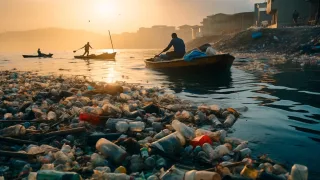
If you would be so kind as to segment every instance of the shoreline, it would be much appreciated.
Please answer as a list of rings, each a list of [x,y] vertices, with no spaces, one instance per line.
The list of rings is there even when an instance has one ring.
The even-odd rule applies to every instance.
[[[74,151],[68,150],[67,153],[63,149],[76,146],[75,140],[79,137],[73,136],[72,142],[67,135],[59,135],[59,129],[69,130],[81,128],[81,132],[88,131],[80,136],[79,140],[93,135],[89,132],[95,129],[103,133],[116,133],[117,129],[109,132],[87,122],[79,121],[79,113],[81,112],[118,118],[133,119],[138,122],[143,122],[145,125],[142,131],[125,131],[128,137],[132,136],[143,148],[146,144],[157,142],[157,140],[153,139],[155,134],[163,132],[164,128],[156,128],[154,124],[161,124],[166,125],[169,132],[175,128],[171,121],[176,118],[185,125],[180,125],[188,131],[181,131],[177,129],[186,139],[186,142],[191,143],[192,138],[187,138],[191,135],[185,133],[194,128],[207,128],[216,134],[209,136],[216,146],[227,147],[228,151],[236,153],[244,149],[250,153],[231,162],[239,162],[245,160],[245,164],[249,165],[253,165],[251,160],[245,158],[250,157],[251,151],[246,141],[235,138],[225,137],[229,140],[222,139],[221,135],[227,133],[229,128],[242,118],[231,120],[232,116],[237,117],[244,109],[235,110],[231,108],[227,109],[221,108],[217,105],[204,105],[196,106],[191,102],[185,101],[178,98],[173,94],[166,94],[164,89],[154,88],[144,88],[137,85],[122,83],[113,85],[105,83],[88,81],[84,79],[66,78],[63,76],[43,76],[30,72],[22,72],[0,71],[2,84],[1,93],[5,98],[1,105],[8,112],[12,112],[11,115],[5,114],[7,121],[23,119],[29,119],[28,123],[21,124],[26,130],[24,136],[28,137],[34,133],[58,133],[58,137],[53,138],[62,140],[66,144],[58,143],[55,140],[44,143],[53,147],[59,152],[73,154],[73,156],[80,158],[83,155],[76,155]],[[275,172],[270,170],[270,165],[262,166],[267,157],[263,159],[254,158],[255,162],[260,162],[261,168],[255,167],[257,171],[262,169],[271,174]],[[49,122],[36,127],[31,125],[39,123],[31,121],[30,117],[33,113],[36,119]],[[289,168],[276,165],[277,171],[281,170],[283,178],[288,176]],[[209,151],[201,151],[210,156],[200,162],[200,164],[213,163]],[[55,162],[54,157],[49,161],[54,165],[53,170],[57,167],[61,167],[61,163]],[[179,160],[182,162],[188,158],[197,156],[190,154]],[[85,168],[94,169],[95,167],[80,164],[81,169]],[[152,102],[156,106],[150,109],[144,107]],[[229,164],[230,159],[221,161],[222,155],[218,161]],[[216,116],[215,121],[208,121],[210,116]],[[48,126],[48,124],[59,122],[61,123],[56,126]],[[28,153],[30,148],[22,149],[22,153]],[[224,154],[228,158],[235,159],[235,155],[228,155]],[[21,135],[14,134],[12,138],[19,139]],[[98,152],[92,145],[91,152]],[[171,117],[171,120],[162,121],[166,117]],[[183,145],[184,153],[189,146]],[[67,122],[60,122],[61,119],[67,118]],[[95,163],[90,152],[91,158],[91,163]],[[25,111],[20,111],[23,104]],[[244,168],[243,164],[235,166]],[[13,110],[17,107],[20,107],[18,111]],[[161,176],[160,170],[156,175]],[[26,100],[30,104],[24,105]],[[83,171],[76,171],[82,175]],[[102,158],[98,153],[95,156]],[[130,166],[125,167],[130,171]],[[142,110],[147,114],[141,114]],[[32,109],[27,112],[28,107]],[[171,168],[167,165],[165,169]],[[65,116],[65,111],[69,116]],[[190,136],[195,137],[195,134]]]

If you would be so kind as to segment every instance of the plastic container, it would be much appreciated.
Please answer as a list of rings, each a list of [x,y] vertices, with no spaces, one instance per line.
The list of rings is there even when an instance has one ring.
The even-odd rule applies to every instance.
[[[212,114],[208,116],[208,120],[212,123],[214,127],[222,127],[222,125],[220,121],[218,119],[214,114]]]
[[[252,179],[256,179],[258,177],[259,173],[259,171],[255,169],[248,166],[245,166],[241,172],[240,174],[244,177],[250,178]]]
[[[212,141],[210,137],[206,135],[201,135],[203,136],[199,136],[193,139],[190,143],[193,147],[194,148],[197,146],[201,146],[205,143],[207,143],[211,145],[212,145]]]
[[[179,154],[183,148],[186,142],[185,143],[185,139],[179,132],[175,132],[162,138],[157,141],[153,142],[151,145],[151,147],[156,148],[166,153],[173,155],[179,155]]]
[[[129,124],[125,121],[120,121],[116,123],[115,127],[117,131],[122,133],[127,131],[129,128]]]
[[[143,122],[129,122],[129,125],[130,131],[136,132],[140,132],[144,130],[145,128],[145,123]]]
[[[247,148],[240,150],[240,154],[241,158],[244,158],[250,156],[252,151],[248,148]]]
[[[235,123],[236,119],[236,118],[233,114],[229,114],[226,119],[224,123],[225,128],[226,127],[230,127]]]
[[[144,159],[148,157],[149,157],[148,149],[145,147],[144,147],[140,149],[141,157]]]
[[[229,153],[229,149],[225,145],[221,145],[217,146],[214,150],[213,148],[210,144],[206,143],[204,144],[203,144],[202,148],[205,153],[209,156],[211,160],[215,160],[220,158]]]
[[[94,125],[99,125],[101,123],[100,118],[98,115],[86,113],[80,113],[79,118],[80,121],[84,121]]]
[[[0,136],[7,137],[12,137],[24,135],[26,132],[26,130],[24,126],[19,124],[17,125],[11,126],[0,130]]]
[[[298,164],[294,164],[292,167],[290,176],[291,180],[307,180],[308,178],[308,168],[306,166]]]
[[[193,129],[189,127],[177,120],[173,120],[172,122],[172,126],[175,130],[183,135],[186,139],[191,140],[195,138],[195,133],[194,129]]]
[[[232,151],[237,152],[244,149],[248,147],[248,143],[249,142],[245,141],[243,142],[239,145]]]
[[[71,180],[82,180],[81,176],[78,174],[74,172],[63,172],[52,170],[41,170],[37,172],[36,180],[64,180],[66,179]]]
[[[121,164],[127,156],[126,150],[125,152],[122,148],[121,148],[115,144],[107,140],[108,139],[100,138],[96,144],[96,149],[102,154],[106,157],[113,161],[113,162],[117,164]]]
[[[109,118],[106,123],[106,128],[112,130],[110,131],[114,131],[118,130],[116,128],[116,124],[119,122],[126,122],[128,123],[132,121],[125,119],[117,119]]]
[[[153,137],[155,138],[153,139],[160,139],[170,134],[170,131],[167,129],[165,129],[161,131]]]

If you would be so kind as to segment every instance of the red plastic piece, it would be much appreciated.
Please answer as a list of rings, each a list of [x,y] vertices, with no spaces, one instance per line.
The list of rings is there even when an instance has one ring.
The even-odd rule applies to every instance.
[[[80,121],[84,121],[94,125],[99,125],[101,122],[99,116],[97,115],[85,113],[80,113],[79,118]]]
[[[206,143],[212,144],[212,141],[210,137],[206,135],[201,135],[203,136],[199,136],[193,139],[190,143],[193,147],[194,148],[197,146],[201,146],[201,148],[203,144]]]

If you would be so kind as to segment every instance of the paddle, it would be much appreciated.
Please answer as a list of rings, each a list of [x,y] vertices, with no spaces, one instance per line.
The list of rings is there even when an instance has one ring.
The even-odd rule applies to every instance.
[[[79,50],[83,48],[84,47],[81,48],[73,51],[73,53],[74,53]]]

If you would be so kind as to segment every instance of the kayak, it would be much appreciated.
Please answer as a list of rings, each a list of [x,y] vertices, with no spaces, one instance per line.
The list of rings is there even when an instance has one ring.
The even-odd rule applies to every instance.
[[[220,54],[218,55],[208,56],[196,58],[190,61],[186,61],[183,59],[166,60],[160,61],[156,61],[155,62],[153,58],[149,59],[146,59],[145,62],[147,68],[156,69],[166,70],[179,69],[184,71],[187,70],[213,70],[225,71],[230,70],[231,67],[235,58],[231,55],[227,54]]]
[[[87,59],[85,60],[91,59],[106,60],[114,60],[116,55],[116,52],[112,53],[105,53],[98,55],[93,54],[86,56],[74,56],[74,58],[79,59]]]
[[[51,54],[42,54],[41,56],[37,55],[21,55],[25,58],[52,58],[53,54],[49,53]]]

